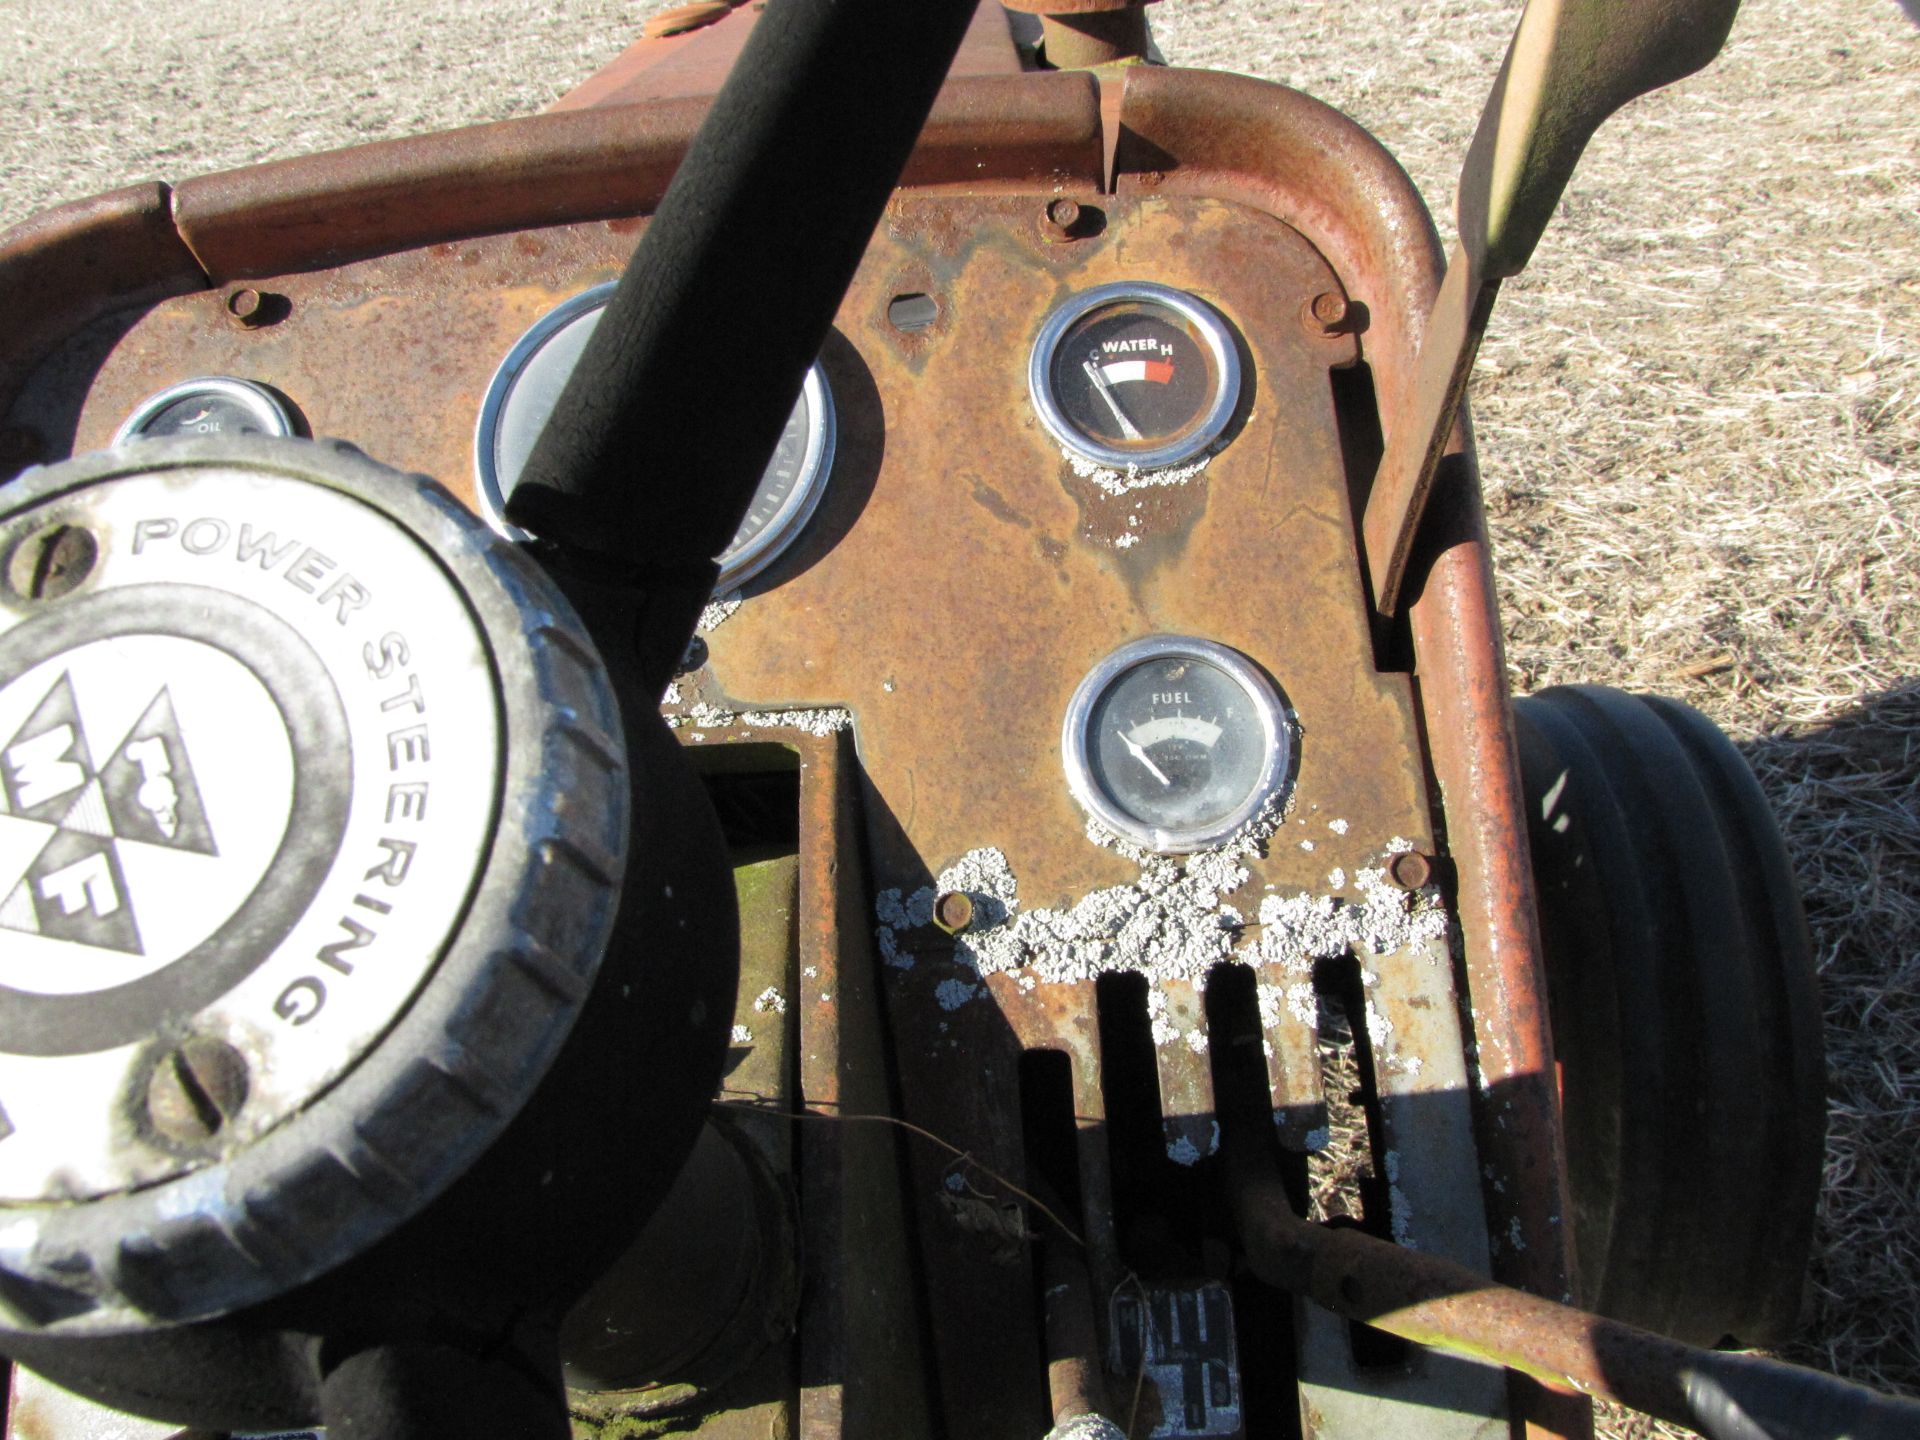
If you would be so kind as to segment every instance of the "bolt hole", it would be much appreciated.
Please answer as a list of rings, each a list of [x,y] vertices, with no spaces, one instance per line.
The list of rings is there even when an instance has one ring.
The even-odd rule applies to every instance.
[[[888,307],[888,321],[898,330],[904,333],[912,333],[928,329],[939,317],[939,303],[927,293],[913,292],[894,296]]]

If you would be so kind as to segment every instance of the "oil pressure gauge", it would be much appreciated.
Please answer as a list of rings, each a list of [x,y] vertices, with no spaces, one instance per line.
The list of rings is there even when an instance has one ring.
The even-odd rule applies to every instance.
[[[285,399],[267,387],[251,381],[229,376],[202,376],[166,388],[145,399],[122,424],[112,440],[116,445],[128,440],[180,436],[228,436],[249,433],[288,438],[299,432],[294,413]]]
[[[505,519],[506,498],[515,487],[536,441],[616,286],[612,281],[574,296],[537,321],[516,343],[499,365],[482,404],[475,441],[478,497],[481,512],[496,531],[516,541],[528,536]],[[763,570],[799,536],[820,501],[831,466],[835,436],[834,407],[824,375],[817,362],[808,372],[801,393],[736,534],[720,557],[719,590],[730,589]]]
[[[1238,352],[1224,320],[1207,304],[1187,292],[1149,282],[1126,282],[1098,287],[1078,294],[1050,314],[1036,338],[1029,364],[1029,389],[1036,411],[1049,432],[1073,453],[1102,465],[1158,469],[1181,465],[1206,453],[1219,439],[1233,415],[1242,390]]]
[[[1098,664],[1078,686],[1063,726],[1063,758],[1070,786],[1080,803],[1111,830],[1160,852],[1190,852],[1227,839],[1283,789],[1291,772],[1291,733],[1279,695],[1261,671],[1242,655],[1217,643],[1191,637],[1155,636],[1124,645]]]

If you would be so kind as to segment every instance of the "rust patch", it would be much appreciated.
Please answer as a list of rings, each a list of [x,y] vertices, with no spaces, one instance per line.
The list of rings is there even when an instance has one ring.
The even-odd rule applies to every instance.
[[[975,479],[972,484],[971,492],[974,500],[996,520],[1030,530],[1033,524],[1010,505],[1007,500],[984,481]]]

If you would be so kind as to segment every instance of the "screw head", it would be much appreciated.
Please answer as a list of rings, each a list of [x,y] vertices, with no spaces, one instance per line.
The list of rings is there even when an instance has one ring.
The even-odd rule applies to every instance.
[[[149,1079],[147,1102],[149,1120],[158,1133],[179,1143],[200,1144],[214,1138],[243,1106],[249,1090],[247,1061],[235,1048],[213,1037],[195,1036],[161,1057]]]
[[[48,600],[60,598],[78,588],[91,574],[98,560],[98,543],[92,532],[81,526],[57,522],[32,533],[16,545],[7,563],[7,582],[14,593],[26,600]]]
[[[970,896],[961,891],[947,891],[937,896],[934,903],[934,921],[940,928],[950,934],[955,934],[965,930],[971,923],[973,916],[973,906]]]
[[[1432,876],[1432,866],[1428,857],[1417,852],[1408,851],[1393,855],[1388,864],[1388,874],[1396,885],[1405,890],[1416,890],[1429,883]]]

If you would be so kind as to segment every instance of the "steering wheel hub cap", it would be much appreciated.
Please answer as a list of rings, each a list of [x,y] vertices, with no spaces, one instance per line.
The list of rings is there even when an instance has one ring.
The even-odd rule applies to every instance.
[[[541,576],[429,481],[388,472],[347,447],[252,439],[141,443],[27,476],[0,524],[0,1207],[0,1270],[59,1291],[36,1316],[33,1283],[1,1287],[16,1324],[123,1315],[124,1240],[193,1214],[233,1250],[223,1285],[198,1257],[194,1297],[144,1278],[135,1308],[150,1314],[228,1309],[286,1282],[289,1239],[301,1271],[338,1261],[340,1245],[320,1233],[275,1234],[271,1265],[247,1226],[276,1207],[303,1212],[316,1151],[381,1191],[378,1225],[392,1224],[394,1189],[425,1199],[513,1111],[513,1084],[535,1079],[568,1029],[611,926],[627,814],[617,713],[583,631]],[[546,968],[531,1025],[473,1027],[470,1017]],[[551,756],[554,731],[567,732],[587,777]],[[558,845],[577,860],[573,878],[539,862]],[[421,1064],[456,1081],[443,1097],[420,1081]],[[544,905],[531,888],[541,874],[570,901]],[[459,1093],[491,1092],[479,1123]],[[423,1139],[437,1108],[452,1136]]]
[[[210,1037],[233,1049],[244,1068],[244,1096],[233,1114],[217,1116],[223,1149],[268,1131],[329,1086],[387,1029],[439,955],[470,891],[492,822],[498,787],[498,701],[483,636],[444,568],[406,531],[358,498],[316,485],[263,486],[256,473],[227,466],[199,472],[189,492],[166,474],[129,475],[13,517],[4,534],[9,552],[55,527],[82,527],[98,544],[85,589],[46,604],[16,592],[0,623],[0,979],[0,1099],[9,1133],[0,1144],[0,1200],[83,1198],[164,1179],[196,1163],[171,1135],[136,1121],[154,1069],[185,1038]]]

